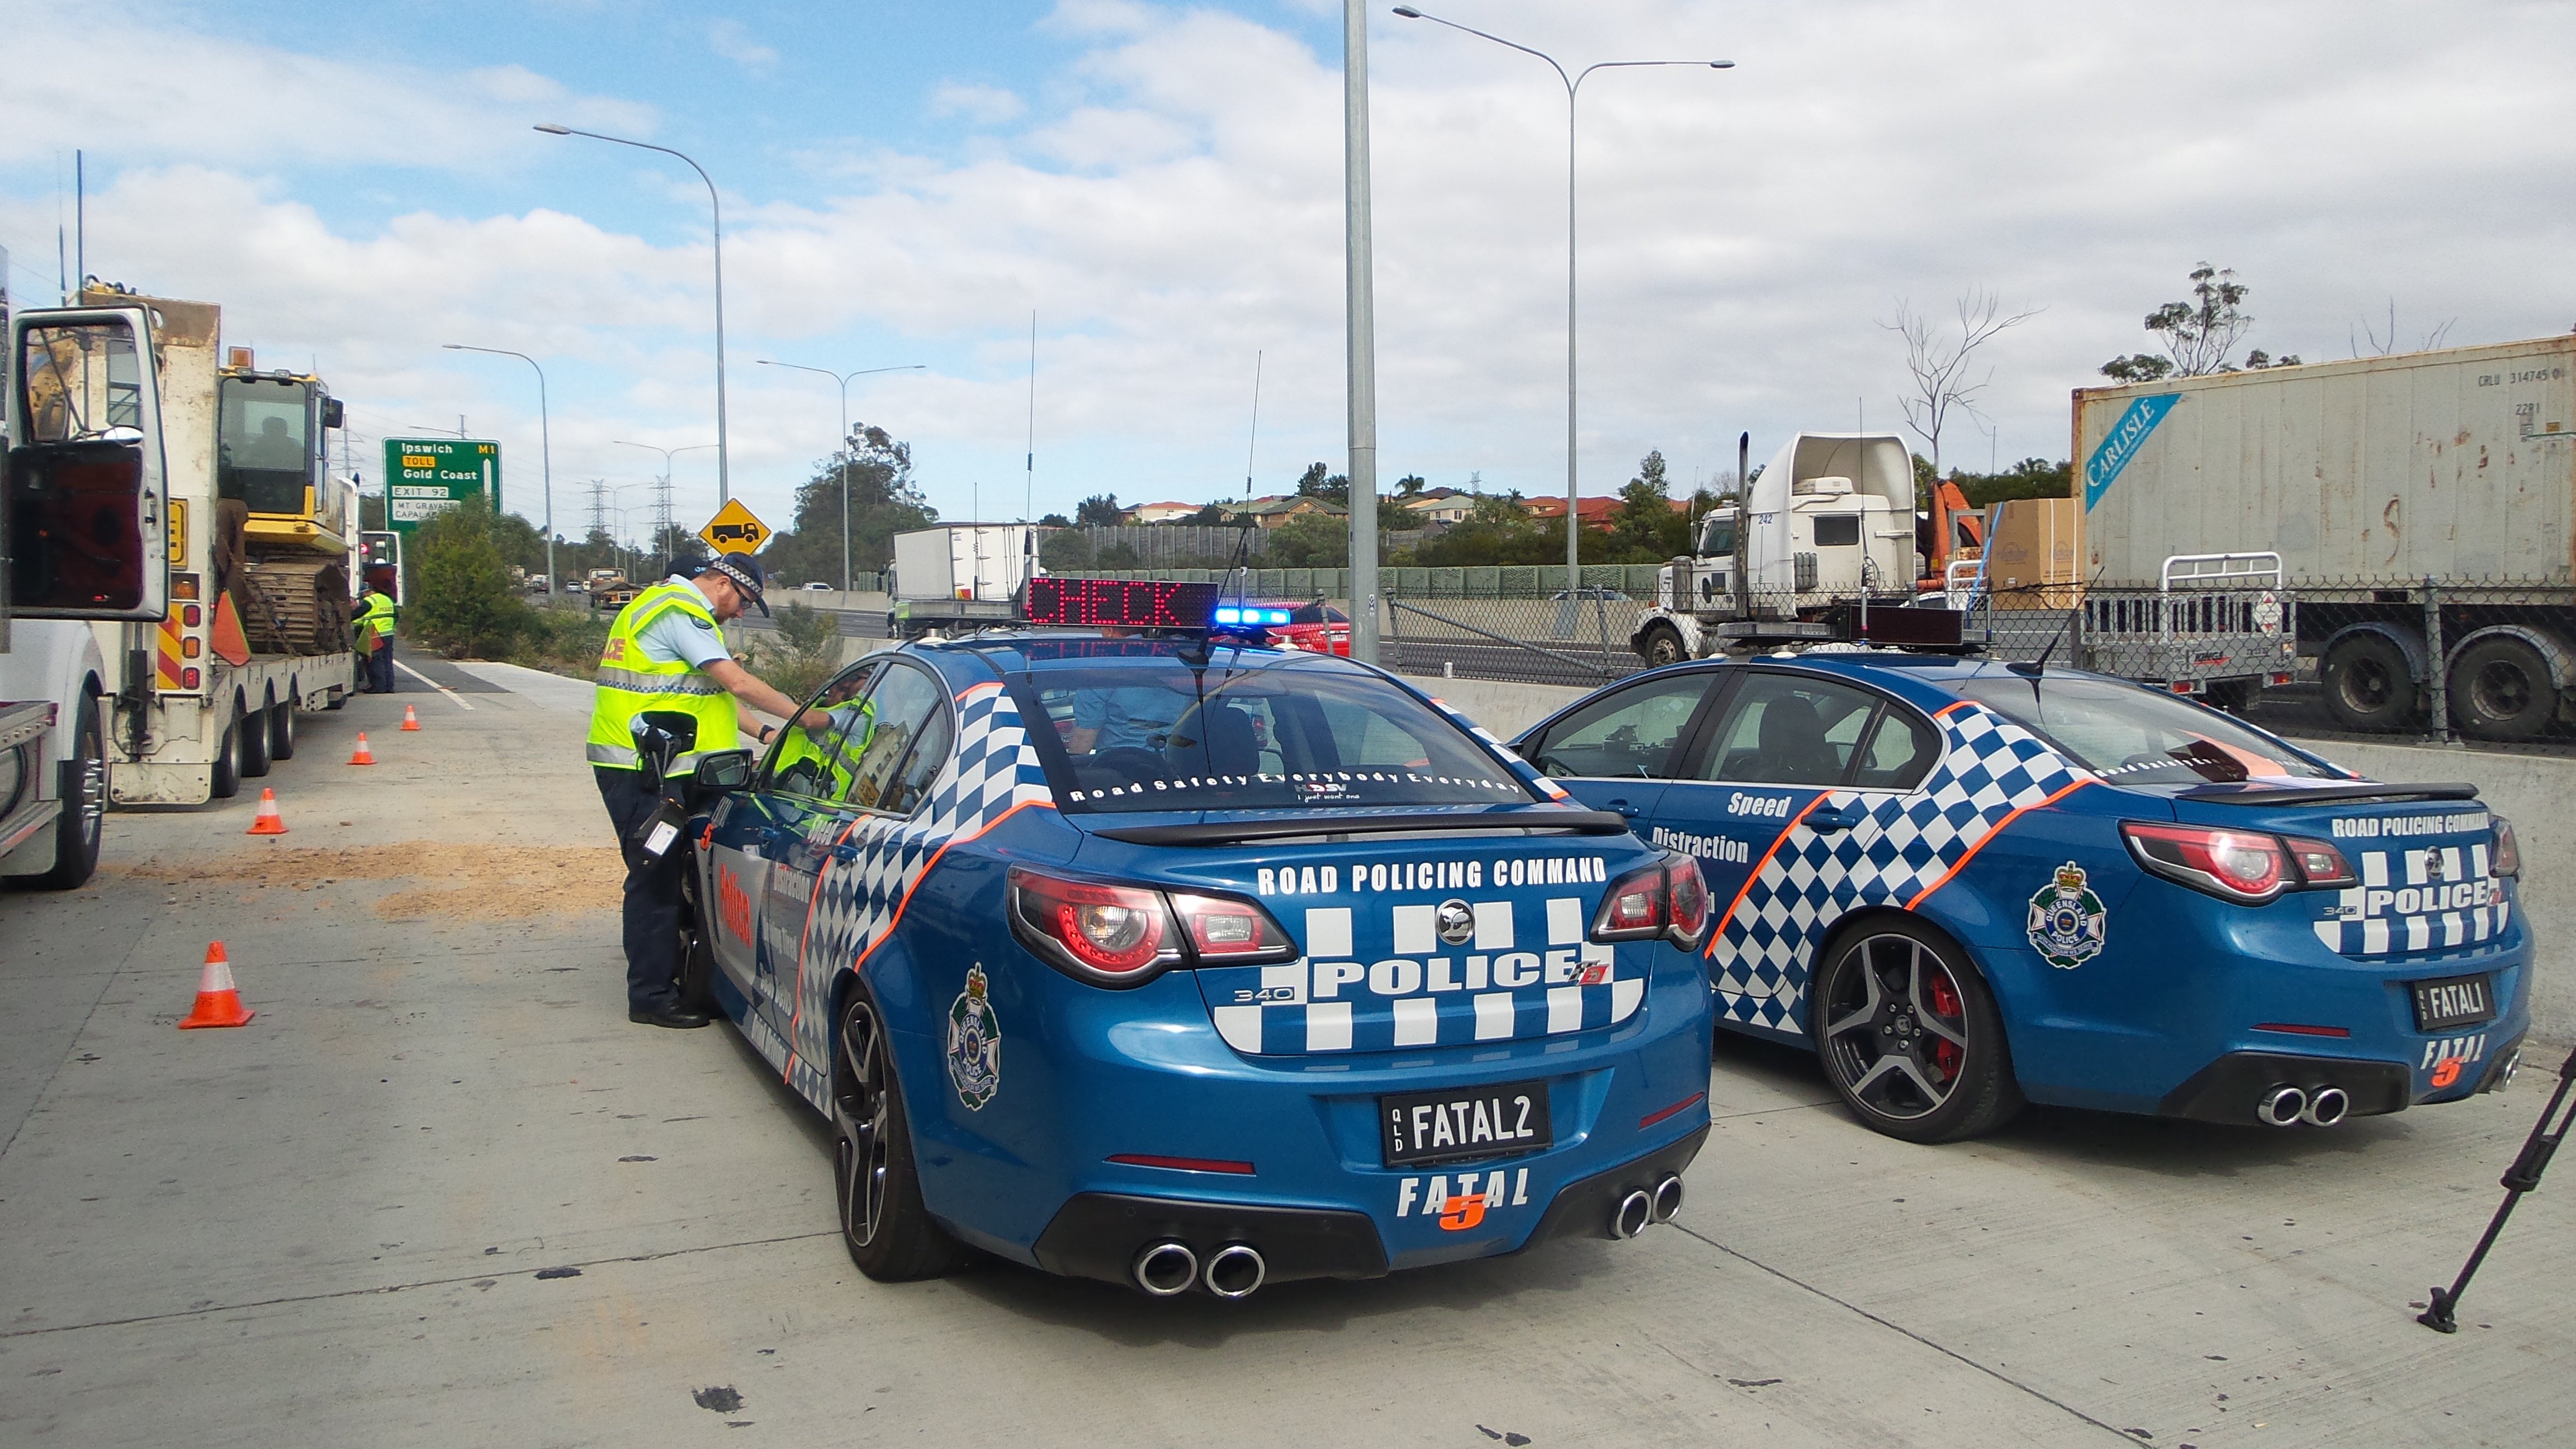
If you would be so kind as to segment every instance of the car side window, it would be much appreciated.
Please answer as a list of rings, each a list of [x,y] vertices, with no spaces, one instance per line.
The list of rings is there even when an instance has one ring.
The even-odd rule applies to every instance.
[[[1532,742],[1530,763],[1548,775],[1561,777],[1620,778],[1669,778],[1674,750],[1706,692],[1720,676],[1711,672],[1692,672],[1648,681],[1607,695],[1550,726],[1541,738]]]
[[[761,789],[827,801],[836,798],[842,782],[832,769],[832,750],[855,708],[852,702],[863,696],[882,666],[880,661],[864,661],[846,668],[804,705],[804,709],[837,713],[834,725],[815,732],[791,724],[774,733],[763,768]]]
[[[1850,784],[1863,789],[1911,790],[1917,786],[1935,763],[1940,749],[1938,736],[1932,726],[1900,706],[1884,704],[1861,752]]]
[[[1705,780],[1786,785],[1833,786],[1843,782],[1880,701],[1869,692],[1839,683],[1786,674],[1756,673],[1745,679],[1732,701],[1697,774]]]
[[[842,802],[869,810],[893,809],[898,769],[912,745],[927,734],[933,717],[940,714],[945,690],[926,670],[907,665],[893,665],[886,669],[868,695],[861,715],[849,723],[848,732],[838,743],[839,754],[849,762],[850,779]]]
[[[897,814],[910,815],[918,809],[947,759],[953,739],[954,724],[946,710],[935,710],[878,808]]]

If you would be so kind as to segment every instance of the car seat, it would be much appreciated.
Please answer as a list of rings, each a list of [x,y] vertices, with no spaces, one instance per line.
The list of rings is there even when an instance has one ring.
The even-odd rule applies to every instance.
[[[1764,702],[1758,729],[1756,760],[1749,779],[1786,784],[1829,785],[1839,782],[1843,767],[1825,738],[1822,722],[1811,702],[1798,695],[1782,695]]]

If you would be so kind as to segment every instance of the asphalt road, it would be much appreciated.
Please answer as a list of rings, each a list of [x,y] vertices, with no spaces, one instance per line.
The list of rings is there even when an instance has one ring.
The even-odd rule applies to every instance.
[[[1852,1125],[1801,1054],[1722,1041],[1710,1079],[1717,1124],[1676,1226],[1360,1284],[1287,1284],[1239,1305],[1169,1302],[991,1263],[943,1282],[884,1287],[857,1275],[836,1240],[825,1136],[729,1029],[666,1033],[623,1020],[614,856],[580,750],[587,686],[480,664],[444,669],[485,688],[367,700],[306,720],[299,757],[272,774],[290,834],[245,838],[257,790],[212,809],[110,817],[105,868],[80,894],[0,893],[0,1377],[0,1443],[98,1446],[968,1443],[1191,1445],[2538,1445],[2576,1438],[2576,1323],[2564,1311],[2576,1201],[2562,1182],[2528,1200],[2474,1291],[2457,1338],[2414,1325],[2410,1303],[2457,1268],[2546,1092],[2537,1070],[2510,1094],[2317,1132],[2229,1129],[2040,1110],[1989,1141],[1927,1150]],[[178,1033],[209,940],[223,940],[257,1019],[240,1030]],[[363,728],[380,765],[343,764]]]

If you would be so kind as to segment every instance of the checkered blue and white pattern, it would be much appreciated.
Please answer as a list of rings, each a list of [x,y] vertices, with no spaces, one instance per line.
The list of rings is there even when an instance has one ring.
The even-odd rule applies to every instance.
[[[2336,893],[2329,916],[2314,923],[2315,932],[2326,947],[2346,956],[2366,957],[2421,953],[2485,942],[2505,929],[2511,904],[2500,881],[2490,876],[2490,848],[2480,814],[2481,833],[2463,843],[2359,852],[2355,865],[2362,884]]]
[[[938,852],[952,842],[974,839],[1023,805],[1053,806],[1053,797],[1018,710],[1001,684],[990,682],[971,687],[956,697],[957,734],[950,758],[932,784],[928,806],[908,820],[868,817],[831,827],[843,833],[832,844],[858,847],[855,860],[826,859],[803,941],[785,1079],[818,1108],[828,1110],[829,1004],[838,973],[853,968],[893,926],[901,907]]]
[[[1465,946],[1444,946],[1434,936],[1435,905],[1393,905],[1388,938],[1396,959],[1377,964],[1406,969],[1405,995],[1377,995],[1368,979],[1336,979],[1336,959],[1377,953],[1354,952],[1352,907],[1308,907],[1298,936],[1308,955],[1288,964],[1199,971],[1218,1033],[1238,1051],[1259,1055],[1287,1055],[1459,1045],[1566,1034],[1626,1021],[1641,1005],[1647,982],[1637,966],[1623,979],[1613,946],[1585,941],[1591,911],[1581,897],[1472,901],[1476,934]],[[1550,981],[1546,961],[1552,951],[1562,963]]]
[[[1569,792],[1518,756],[1497,736],[1439,698],[1426,696],[1435,709],[1452,722],[1494,750],[1513,774],[1548,799],[1563,802],[1569,799]]]
[[[1939,714],[1945,753],[1918,789],[1910,793],[1831,790],[1810,810],[1860,810],[1863,819],[1850,829],[1826,832],[1792,821],[1708,946],[1720,1018],[1794,1034],[1805,1034],[1803,1002],[1816,965],[1814,950],[1838,919],[1858,907],[1886,904],[1906,907],[1945,880],[1978,845],[2016,814],[2091,776],[1994,711],[1965,702]]]

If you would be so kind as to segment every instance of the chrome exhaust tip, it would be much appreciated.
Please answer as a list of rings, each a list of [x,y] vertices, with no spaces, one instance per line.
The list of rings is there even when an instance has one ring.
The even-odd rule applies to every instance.
[[[2296,1126],[2307,1105],[2306,1093],[2299,1087],[2291,1085],[2279,1085],[2267,1091],[2260,1100],[2256,1109],[2256,1117],[2265,1124],[2280,1127]]]
[[[2517,1047],[2494,1074],[2483,1090],[2490,1092],[2502,1092],[2508,1088],[2516,1075],[2523,1056],[2521,1049]]]
[[[1166,1240],[1150,1244],[1138,1252],[1131,1269],[1131,1276],[1138,1287],[1149,1295],[1160,1298],[1174,1297],[1189,1290],[1198,1277],[1198,1258],[1187,1245],[1177,1241]]]
[[[1248,1298],[1266,1282],[1266,1261],[1256,1249],[1244,1244],[1232,1244],[1219,1249],[1207,1261],[1204,1271],[1204,1285],[1211,1294],[1221,1299],[1236,1301]]]
[[[1683,1182],[1678,1174],[1668,1174],[1654,1186],[1651,1196],[1651,1218],[1654,1223],[1668,1223],[1675,1217],[1682,1206],[1685,1194]]]
[[[1654,1221],[1652,1201],[1644,1189],[1630,1191],[1616,1205],[1609,1227],[1611,1237],[1618,1240],[1634,1239]]]
[[[2321,1087],[2309,1097],[2300,1119],[2316,1127],[2332,1127],[2344,1120],[2349,1110],[2349,1097],[2343,1089],[2330,1085]]]

